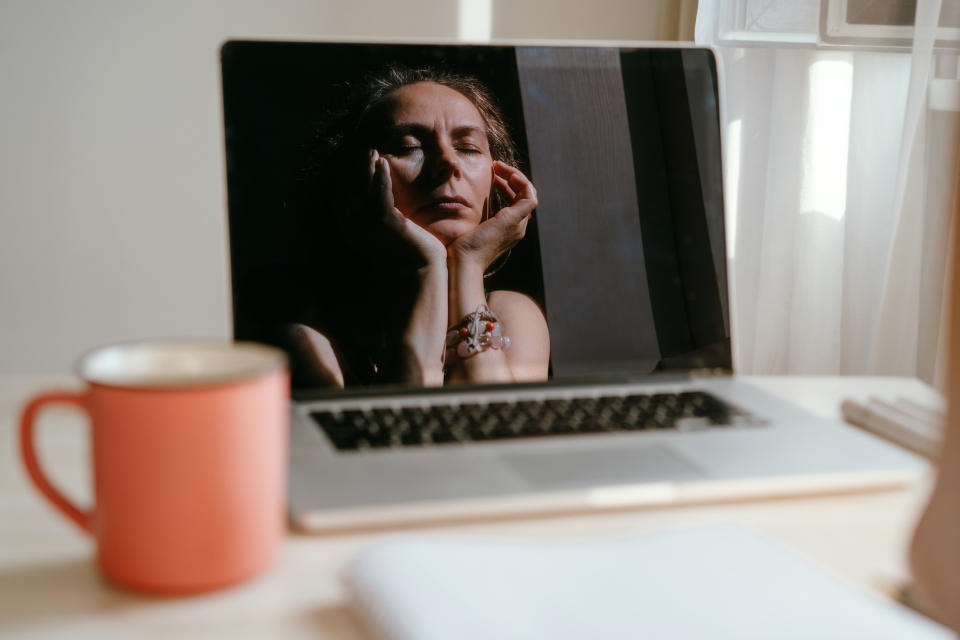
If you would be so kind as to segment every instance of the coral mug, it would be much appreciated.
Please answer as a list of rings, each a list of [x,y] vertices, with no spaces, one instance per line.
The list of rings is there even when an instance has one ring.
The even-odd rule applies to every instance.
[[[78,362],[78,372],[87,385],[82,392],[49,392],[34,397],[23,410],[21,421],[21,453],[30,478],[51,504],[97,541],[97,563],[106,578],[128,588],[157,593],[184,593],[213,589],[252,577],[271,565],[281,545],[285,527],[285,513],[289,380],[285,355],[276,349],[251,343],[156,341],[107,346],[87,354]],[[50,404],[70,404],[89,414],[95,505],[88,510],[74,505],[50,483],[39,464],[33,443],[37,411]]]

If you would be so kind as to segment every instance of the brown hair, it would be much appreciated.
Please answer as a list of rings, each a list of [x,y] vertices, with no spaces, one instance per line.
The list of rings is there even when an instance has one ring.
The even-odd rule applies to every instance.
[[[307,224],[313,228],[322,229],[329,218],[315,215],[317,211],[328,211],[343,224],[356,204],[357,195],[366,190],[368,151],[379,143],[382,132],[381,110],[392,93],[405,86],[421,82],[433,82],[452,89],[466,97],[477,109],[485,123],[488,142],[492,158],[516,167],[519,161],[517,149],[504,118],[490,91],[476,78],[449,72],[433,67],[409,67],[391,65],[355,84],[343,85],[342,103],[331,107],[319,122],[312,123],[312,134],[305,148],[305,162],[301,176],[302,197],[308,205]],[[493,189],[491,204],[495,212],[510,203],[498,189]]]

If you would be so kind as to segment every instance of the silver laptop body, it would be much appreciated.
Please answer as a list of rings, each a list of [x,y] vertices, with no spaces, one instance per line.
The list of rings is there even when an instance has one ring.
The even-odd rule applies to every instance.
[[[638,43],[554,45],[536,43],[485,45],[352,43],[229,42],[222,53],[235,328],[235,338],[272,341],[269,327],[302,312],[311,284],[299,221],[309,207],[296,204],[307,124],[342,87],[388,63],[439,66],[486,80],[505,104],[521,148],[525,167],[540,195],[535,222],[500,274],[542,304],[550,333],[550,380],[539,383],[421,388],[348,384],[346,389],[295,388],[291,414],[289,509],[293,523],[307,531],[498,515],[539,513],[894,486],[913,478],[927,467],[921,459],[856,429],[817,418],[732,376],[721,175],[718,83],[715,59],[710,50]],[[403,443],[400,433],[385,434],[394,418],[413,412],[483,415],[485,408],[526,403],[540,411],[565,399],[625,398],[638,395],[668,402],[695,391],[724,401],[733,411],[722,426],[689,416],[655,428],[606,428],[500,438],[458,437],[455,441]],[[381,441],[364,434],[338,442],[322,417],[364,416]],[[592,420],[589,408],[575,418]]]

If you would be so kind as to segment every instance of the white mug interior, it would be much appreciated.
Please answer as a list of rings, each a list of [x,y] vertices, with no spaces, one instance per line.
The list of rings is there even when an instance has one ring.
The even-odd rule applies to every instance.
[[[287,366],[286,356],[281,350],[257,343],[199,340],[156,340],[112,345],[93,350],[80,359],[76,371],[86,382],[111,386],[136,387],[174,387],[223,383],[262,375]]]

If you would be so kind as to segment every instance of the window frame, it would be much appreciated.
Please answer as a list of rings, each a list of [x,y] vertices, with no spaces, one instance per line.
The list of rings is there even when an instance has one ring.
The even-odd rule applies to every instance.
[[[818,12],[815,23],[817,27],[808,31],[782,31],[751,29],[746,24],[750,0],[735,0],[731,2],[716,2],[715,40],[718,45],[738,47],[817,48],[830,49],[847,49],[893,51],[907,51],[912,47],[913,25],[893,25],[862,22],[850,23],[846,18],[851,0],[820,0],[809,10]],[[938,52],[960,52],[960,26],[938,26],[935,48]]]
[[[821,44],[832,47],[878,48],[885,50],[900,50],[909,49],[912,45],[914,25],[894,25],[870,23],[849,23],[846,18],[850,0],[821,0],[819,22],[820,20],[819,39]],[[935,48],[942,51],[960,51],[960,28],[952,27],[938,26]]]

